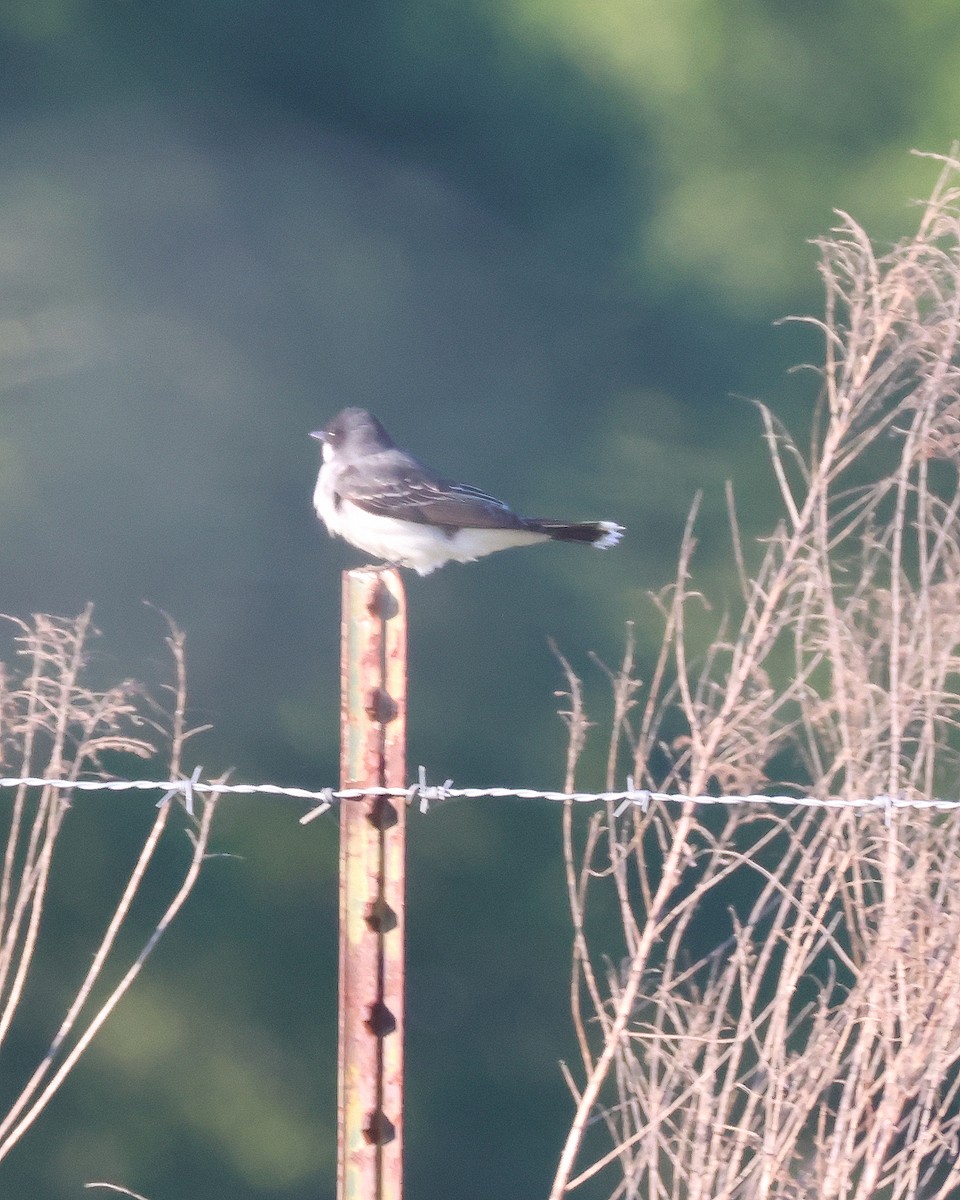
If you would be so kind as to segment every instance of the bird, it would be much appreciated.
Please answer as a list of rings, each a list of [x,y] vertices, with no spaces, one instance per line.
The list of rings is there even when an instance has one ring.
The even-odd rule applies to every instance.
[[[567,522],[553,519],[521,517],[502,501],[474,487],[441,477],[394,443],[378,418],[362,408],[350,407],[341,411],[325,428],[309,434],[322,444],[322,462],[313,496],[314,509],[330,533],[390,565],[412,569],[424,576],[451,561],[466,563],[503,549],[552,541],[578,542],[605,549],[618,543],[625,529],[613,521]]]

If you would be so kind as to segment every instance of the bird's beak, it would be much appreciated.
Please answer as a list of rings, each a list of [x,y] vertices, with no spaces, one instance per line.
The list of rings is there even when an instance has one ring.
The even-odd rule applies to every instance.
[[[325,441],[325,431],[321,430],[317,431],[314,431],[309,434],[310,437],[318,441],[323,442]]]

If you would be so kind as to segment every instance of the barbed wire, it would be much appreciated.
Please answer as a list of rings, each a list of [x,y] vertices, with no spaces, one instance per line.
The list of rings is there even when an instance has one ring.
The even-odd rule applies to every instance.
[[[251,784],[201,781],[202,767],[196,767],[190,777],[175,780],[63,779],[37,777],[0,777],[0,789],[47,787],[75,791],[163,791],[157,808],[180,796],[191,815],[195,795],[209,793],[241,795],[265,795],[315,802],[299,822],[305,824],[331,809],[337,802],[377,795],[417,803],[422,814],[433,804],[457,799],[504,798],[556,802],[616,804],[615,817],[635,806],[645,813],[652,803],[707,806],[745,804],[759,806],[883,810],[888,824],[894,809],[952,811],[960,809],[960,799],[932,799],[885,795],[851,798],[759,793],[739,795],[689,794],[636,788],[628,775],[625,790],[593,792],[569,792],[522,787],[455,787],[450,779],[439,785],[427,784],[425,768],[418,769],[418,782],[407,787],[322,788],[317,790],[267,783]]]

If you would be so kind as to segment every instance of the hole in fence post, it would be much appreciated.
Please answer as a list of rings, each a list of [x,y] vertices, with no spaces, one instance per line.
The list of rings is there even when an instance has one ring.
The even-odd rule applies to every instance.
[[[340,930],[338,1064],[338,1200],[402,1200],[405,800],[369,795],[340,804]],[[364,568],[344,573],[341,654],[341,787],[405,787],[406,661],[406,616],[404,590],[397,570]]]

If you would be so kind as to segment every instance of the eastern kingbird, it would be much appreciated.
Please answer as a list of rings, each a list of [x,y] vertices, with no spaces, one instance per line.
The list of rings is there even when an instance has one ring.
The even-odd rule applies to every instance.
[[[322,462],[313,498],[314,508],[330,533],[390,564],[412,568],[423,576],[450,561],[468,562],[501,549],[553,540],[580,542],[604,548],[618,543],[624,528],[611,521],[569,523],[556,520],[518,517],[506,504],[473,487],[441,478],[395,445],[377,418],[360,408],[345,408],[325,429],[309,435],[322,443]]]

